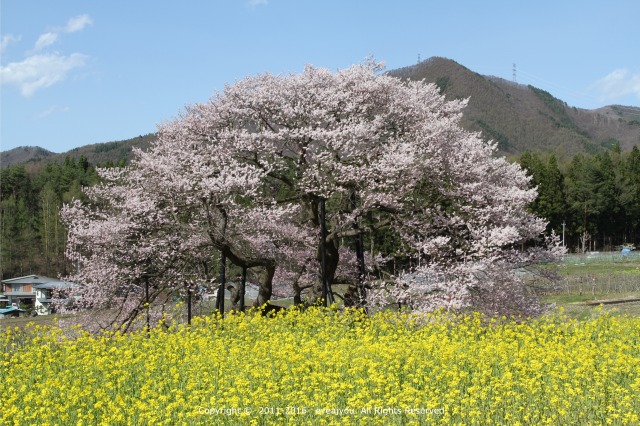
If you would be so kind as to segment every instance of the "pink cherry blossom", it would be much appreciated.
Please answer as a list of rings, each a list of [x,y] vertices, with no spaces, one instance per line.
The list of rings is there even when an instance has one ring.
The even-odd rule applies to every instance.
[[[146,152],[137,151],[129,169],[101,171],[104,183],[86,191],[92,203],[67,205],[64,212],[70,227],[68,256],[80,264],[76,278],[88,291],[82,302],[93,307],[116,307],[133,315],[140,314],[141,280],[151,272],[155,301],[179,286],[184,273],[210,279],[203,271],[211,268],[221,250],[234,265],[251,268],[259,277],[258,305],[277,295],[315,302],[321,293],[318,256],[323,245],[326,250],[329,281],[359,278],[346,270],[354,266],[352,250],[345,245],[358,233],[390,232],[403,242],[403,255],[419,259],[418,265],[381,283],[378,276],[369,272],[370,304],[402,303],[417,310],[447,309],[480,309],[492,313],[537,313],[542,308],[527,287],[521,271],[543,260],[551,260],[562,254],[556,239],[544,241],[545,223],[526,210],[536,195],[521,167],[495,156],[495,144],[484,142],[480,135],[463,130],[459,124],[467,100],[446,101],[433,84],[403,81],[377,72],[377,65],[357,65],[335,72],[309,66],[300,74],[278,75],[265,74],[246,78],[228,86],[205,103],[187,106],[178,118],[160,125],[157,142]],[[327,199],[327,239],[320,242],[319,202]],[[368,261],[392,253],[366,253]]]

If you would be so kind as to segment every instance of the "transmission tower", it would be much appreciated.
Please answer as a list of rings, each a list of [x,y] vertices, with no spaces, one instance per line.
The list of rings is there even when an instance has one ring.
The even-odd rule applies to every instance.
[[[512,74],[512,78],[514,83],[517,83],[516,65],[515,63],[514,63],[513,62]]]

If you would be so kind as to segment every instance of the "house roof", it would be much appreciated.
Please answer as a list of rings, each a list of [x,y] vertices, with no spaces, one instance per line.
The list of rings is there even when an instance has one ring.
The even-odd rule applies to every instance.
[[[2,283],[9,284],[44,284],[52,282],[62,282],[60,280],[40,275],[29,275],[27,276],[19,277],[3,280],[2,279]]]
[[[33,287],[37,289],[52,289],[57,288],[74,287],[79,285],[71,282],[63,281],[59,281],[57,282],[52,282],[34,285]]]
[[[25,310],[15,307],[7,307],[9,308],[0,309],[0,314],[5,314],[13,312],[26,312]]]
[[[29,275],[27,276],[19,277],[3,280],[2,279],[2,283],[10,285],[13,284],[32,284],[34,288],[46,289],[61,288],[66,287],[77,286],[77,284],[71,282],[58,280],[58,279],[48,277],[40,275]]]

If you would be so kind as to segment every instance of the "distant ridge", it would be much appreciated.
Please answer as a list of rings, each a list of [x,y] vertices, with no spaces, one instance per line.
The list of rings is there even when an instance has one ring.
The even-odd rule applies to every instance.
[[[527,150],[554,153],[560,159],[567,159],[579,152],[594,153],[611,149],[617,144],[625,151],[640,145],[640,107],[613,105],[593,110],[588,110],[572,107],[545,91],[529,85],[518,84],[498,77],[481,75],[447,58],[433,57],[417,64],[390,71],[389,74],[401,78],[435,83],[447,99],[470,98],[461,125],[468,130],[481,132],[485,138],[495,140],[498,144],[499,153],[508,156],[518,155]],[[86,145],[61,154],[56,154],[38,147],[21,147],[0,153],[0,167],[6,167],[13,164],[28,163],[29,167],[37,170],[46,161],[62,161],[68,156],[77,160],[82,155],[92,164],[116,163],[122,160],[131,161],[133,147],[145,149],[157,138],[154,133],[126,140]]]
[[[0,153],[0,165],[2,168],[17,164],[27,164],[36,169],[40,167],[43,162],[55,161],[62,162],[67,156],[77,161],[82,155],[92,164],[99,165],[109,163],[116,163],[121,160],[130,161],[132,157],[132,152],[133,148],[147,149],[156,138],[156,134],[148,134],[130,139],[119,141],[92,144],[79,147],[63,153],[57,154],[43,149],[39,147],[20,147]]]
[[[462,126],[469,130],[482,131],[483,135],[498,142],[499,151],[504,154],[519,154],[526,150],[552,152],[561,157],[572,156],[578,152],[594,153],[604,149],[610,149],[617,142],[622,150],[630,150],[633,146],[640,145],[640,108],[613,105],[595,110],[588,110],[572,107],[543,90],[531,86],[519,84],[493,76],[484,76],[474,72],[450,59],[434,57],[412,66],[390,71],[390,75],[413,80],[425,80],[436,84],[447,99],[469,98],[469,104],[463,115]]]
[[[29,162],[33,162],[49,158],[55,154],[52,152],[40,147],[35,146],[22,146],[24,147],[19,147],[6,151],[0,152],[0,167],[6,167],[10,165]]]

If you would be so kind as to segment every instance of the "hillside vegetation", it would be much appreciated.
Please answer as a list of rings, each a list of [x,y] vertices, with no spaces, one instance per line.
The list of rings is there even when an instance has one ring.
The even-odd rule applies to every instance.
[[[469,98],[469,104],[464,113],[462,125],[469,130],[482,131],[486,138],[496,140],[501,154],[520,154],[526,151],[542,151],[554,153],[560,160],[565,160],[580,152],[592,154],[612,148],[617,143],[624,152],[640,144],[640,108],[615,106],[609,106],[595,110],[587,110],[571,107],[547,92],[529,85],[523,85],[495,77],[480,75],[451,60],[443,58],[432,58],[415,65],[391,71],[392,75],[413,80],[425,80],[436,84],[448,99],[458,99]]]
[[[572,108],[543,90],[477,74],[451,60],[433,58],[413,66],[391,71],[392,75],[413,79],[425,79],[435,83],[448,99],[469,98],[469,104],[464,113],[463,124],[469,129],[483,132],[486,138],[496,140],[501,153],[522,164],[532,177],[531,185],[539,188],[540,195],[530,208],[550,222],[547,230],[561,234],[565,223],[566,244],[573,250],[598,250],[614,248],[624,243],[640,245],[640,155],[637,149],[640,144],[640,108],[612,106],[593,111]],[[122,167],[131,160],[133,148],[146,149],[156,138],[155,133],[126,140],[81,146],[63,154],[55,154],[38,147],[22,147],[1,153],[2,174],[0,219],[2,243],[0,275],[3,279],[30,273],[43,273],[53,276],[69,272],[70,265],[63,259],[67,233],[59,217],[59,210],[63,203],[81,195],[81,187],[94,184],[98,180],[94,167]],[[388,244],[390,249],[395,242],[382,237],[377,245]]]
[[[62,163],[68,158],[78,161],[83,157],[92,164],[103,166],[109,166],[121,163],[127,163],[132,157],[133,148],[146,149],[155,139],[155,134],[149,134],[125,140],[91,144],[79,147],[64,153],[57,154],[38,147],[20,147],[5,151],[0,153],[0,165],[3,168],[18,164],[25,164],[28,170],[33,173],[41,171],[46,163],[53,162]]]
[[[553,230],[558,235],[565,235],[567,247],[574,251],[593,251],[619,249],[621,245],[640,245],[640,151],[637,146],[627,153],[621,153],[617,145],[612,152],[599,153],[593,156],[577,153],[569,162],[559,166],[555,156],[525,152],[518,160],[532,178],[530,185],[538,189],[538,198],[529,206],[537,215],[549,221],[547,230]]]
[[[390,75],[413,80],[425,80],[436,84],[448,99],[469,99],[469,104],[464,114],[462,126],[469,130],[482,132],[485,137],[496,141],[501,155],[518,155],[526,151],[542,151],[552,153],[560,160],[567,160],[579,152],[593,154],[612,149],[617,143],[622,151],[628,151],[634,146],[640,146],[640,108],[616,105],[607,106],[594,110],[588,110],[572,107],[543,90],[529,85],[523,85],[492,76],[481,75],[449,59],[434,57],[414,65],[390,71]],[[120,161],[128,162],[132,156],[132,147],[147,148],[155,138],[155,134],[148,134],[121,141],[91,144],[76,148],[64,153],[56,154],[38,147],[21,147],[0,153],[0,166],[5,167],[15,164],[30,163],[30,168],[39,169],[44,162],[54,161],[61,162],[68,156],[77,161],[82,155],[92,164],[116,163]]]

